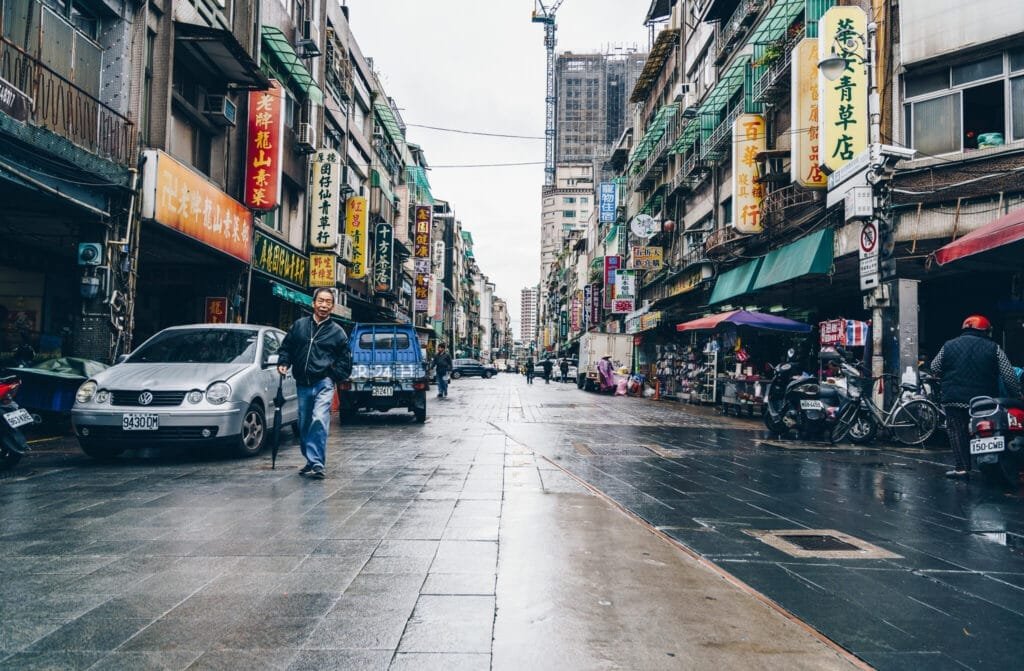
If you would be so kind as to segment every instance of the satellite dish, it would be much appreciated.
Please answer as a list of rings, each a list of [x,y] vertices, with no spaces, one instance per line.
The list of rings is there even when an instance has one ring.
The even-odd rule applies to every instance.
[[[655,235],[658,231],[659,225],[651,216],[644,214],[638,214],[632,220],[630,224],[630,229],[632,233],[638,237],[645,239],[649,239]]]

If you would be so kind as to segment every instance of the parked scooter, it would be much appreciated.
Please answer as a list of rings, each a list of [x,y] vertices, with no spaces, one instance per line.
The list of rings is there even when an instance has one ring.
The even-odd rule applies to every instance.
[[[773,368],[774,375],[767,388],[764,419],[767,429],[784,436],[794,430],[800,439],[809,439],[828,435],[839,407],[846,400],[846,392],[838,385],[820,382],[816,377],[800,370],[795,364],[795,351],[791,348],[787,353],[787,360]]]
[[[22,432],[20,427],[41,423],[41,418],[19,407],[14,400],[15,393],[22,383],[16,376],[0,377],[0,469],[6,469],[13,468],[29,448],[26,438]]]
[[[975,466],[985,477],[997,484],[1018,485],[1021,469],[1024,464],[1024,401],[1008,398],[996,398],[983,396],[972,399],[970,406],[970,453]]]

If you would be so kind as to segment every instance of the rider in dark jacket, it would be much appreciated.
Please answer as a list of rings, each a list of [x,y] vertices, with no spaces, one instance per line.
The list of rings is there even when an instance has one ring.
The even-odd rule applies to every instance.
[[[970,464],[968,427],[969,423],[969,405],[972,398],[979,396],[997,396],[1004,395],[1019,399],[1021,391],[1019,383],[1009,359],[1003,351],[991,338],[991,324],[984,316],[972,315],[963,322],[961,335],[945,343],[932,363],[932,372],[941,378],[941,401],[947,416],[948,433],[955,460],[955,469],[946,473],[948,477],[966,477]]]

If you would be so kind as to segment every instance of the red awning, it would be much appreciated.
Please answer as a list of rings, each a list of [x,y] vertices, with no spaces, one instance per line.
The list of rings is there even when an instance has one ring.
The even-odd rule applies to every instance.
[[[986,259],[997,263],[1002,262],[1019,267],[1024,267],[1024,250],[1017,248],[1017,243],[1024,242],[1024,208],[1019,208],[944,246],[935,252],[936,261],[940,266],[982,253],[993,253],[986,255]]]

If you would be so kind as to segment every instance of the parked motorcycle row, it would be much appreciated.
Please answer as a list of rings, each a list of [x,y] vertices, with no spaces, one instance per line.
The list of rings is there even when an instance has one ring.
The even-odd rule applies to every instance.
[[[41,418],[18,406],[13,399],[22,382],[15,376],[0,377],[0,469],[8,469],[14,467],[30,447],[21,428],[34,424],[41,423]]]

